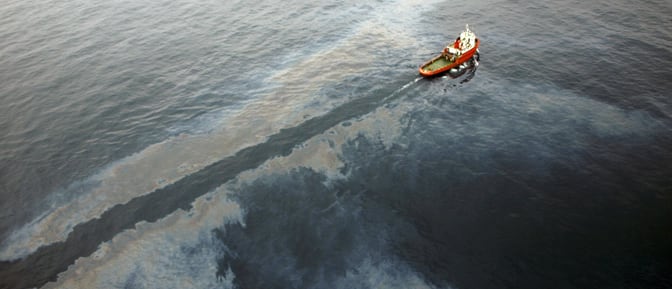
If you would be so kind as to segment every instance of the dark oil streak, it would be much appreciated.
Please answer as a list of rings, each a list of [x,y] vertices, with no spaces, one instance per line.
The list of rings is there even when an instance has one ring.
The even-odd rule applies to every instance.
[[[49,282],[57,280],[57,275],[65,270],[79,258],[88,256],[95,252],[100,244],[110,240],[121,231],[134,228],[135,224],[143,221],[154,222],[179,209],[189,210],[193,201],[200,196],[216,188],[246,170],[256,168],[272,157],[289,155],[295,146],[343,121],[364,115],[381,105],[399,97],[401,91],[420,80],[416,79],[395,91],[376,91],[367,96],[356,99],[338,107],[324,115],[310,119],[295,127],[284,129],[272,136],[265,142],[241,150],[233,156],[223,159],[179,180],[173,184],[133,199],[127,203],[117,205],[104,212],[100,217],[75,226],[66,240],[41,247],[35,252],[20,260],[0,262],[0,288],[25,288],[40,287]]]

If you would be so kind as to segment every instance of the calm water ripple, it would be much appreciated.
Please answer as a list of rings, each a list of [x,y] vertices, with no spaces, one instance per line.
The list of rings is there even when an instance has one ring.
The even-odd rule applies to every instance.
[[[346,0],[329,3],[302,1],[66,1],[7,1],[0,8],[0,175],[0,288],[472,288],[672,288],[672,129],[672,33],[672,6],[666,0],[618,1],[467,2],[398,0],[367,3]],[[482,40],[479,68],[457,78],[419,79],[417,67],[459,33],[466,22]]]

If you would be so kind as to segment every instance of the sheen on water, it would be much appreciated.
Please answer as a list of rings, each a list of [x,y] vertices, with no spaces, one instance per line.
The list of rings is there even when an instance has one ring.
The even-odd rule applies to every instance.
[[[449,288],[453,289],[514,288],[672,288],[672,54],[672,6],[666,1],[501,1],[331,1],[99,1],[8,1],[0,7],[0,288]],[[439,77],[422,78],[419,67],[437,55],[463,31],[466,23],[479,39],[478,55]]]

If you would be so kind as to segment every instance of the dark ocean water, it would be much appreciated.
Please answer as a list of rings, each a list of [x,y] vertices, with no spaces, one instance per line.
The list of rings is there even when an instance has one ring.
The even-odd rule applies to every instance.
[[[340,1],[320,4],[313,1],[39,1],[8,1],[0,6],[0,243],[0,288],[655,288],[672,288],[672,23],[672,4],[668,1],[470,1],[466,4],[447,1]],[[466,22],[481,40],[480,65],[455,78],[420,79],[416,68],[458,35]]]

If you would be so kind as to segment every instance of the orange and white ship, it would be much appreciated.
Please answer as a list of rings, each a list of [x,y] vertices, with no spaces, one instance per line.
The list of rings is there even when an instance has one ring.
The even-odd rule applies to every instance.
[[[477,54],[480,41],[472,31],[470,30],[468,25],[466,25],[465,29],[453,43],[451,43],[444,48],[440,55],[437,56],[420,66],[419,71],[422,76],[427,77],[435,76],[441,74],[454,68],[458,68],[462,65],[466,63]]]

